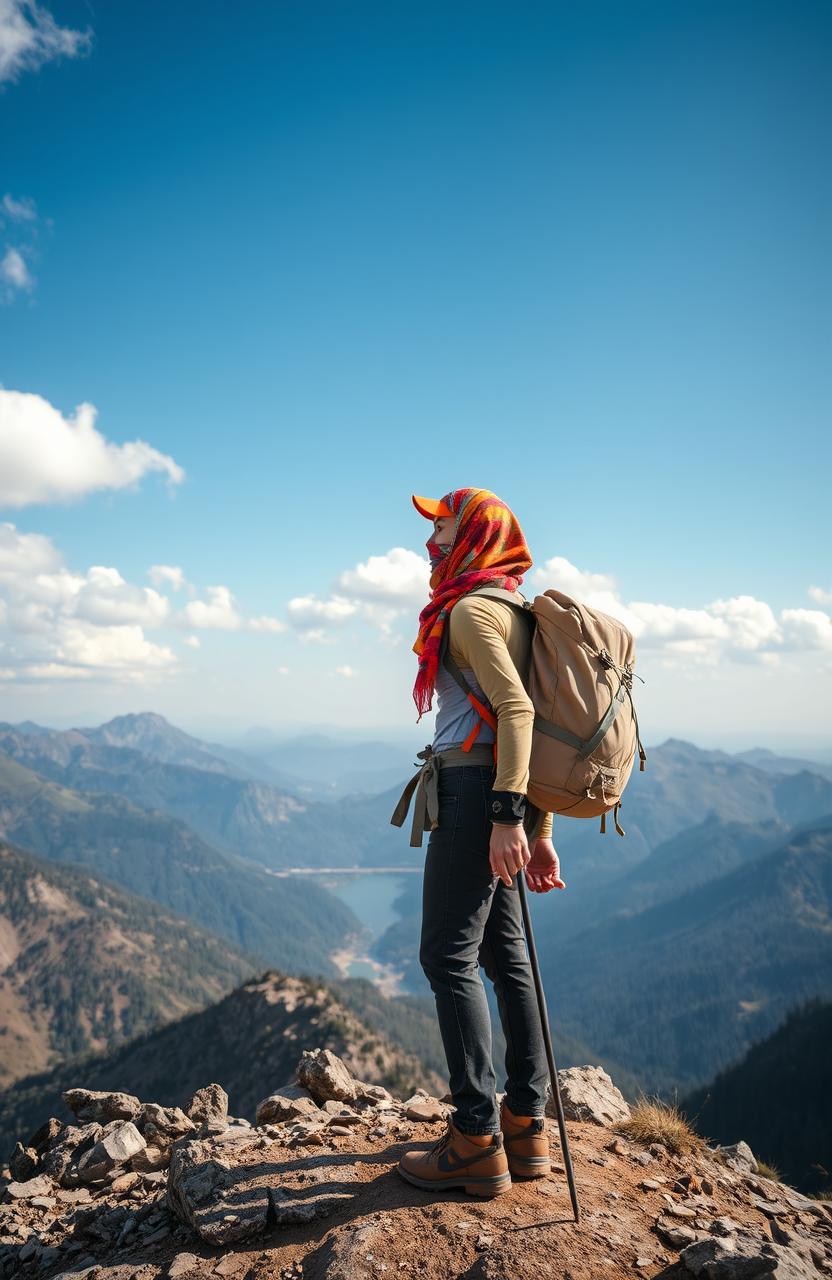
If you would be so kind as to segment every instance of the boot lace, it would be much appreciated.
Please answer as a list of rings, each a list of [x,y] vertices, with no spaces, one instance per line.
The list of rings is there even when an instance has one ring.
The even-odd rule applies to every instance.
[[[453,1137],[453,1132],[449,1122],[445,1132],[434,1144],[430,1149],[430,1155],[437,1155],[444,1151],[451,1141]]]

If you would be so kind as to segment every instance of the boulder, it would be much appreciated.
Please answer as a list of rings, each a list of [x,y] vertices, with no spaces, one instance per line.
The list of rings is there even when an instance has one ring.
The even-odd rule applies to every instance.
[[[358,1095],[359,1087],[343,1060],[328,1049],[304,1050],[297,1068],[298,1081],[320,1102],[330,1099],[338,1101],[353,1102]]]
[[[723,1238],[707,1237],[692,1244],[681,1250],[679,1260],[690,1274],[710,1280],[814,1280],[819,1272],[793,1250],[759,1238],[746,1229],[734,1236]]]
[[[296,1097],[288,1096],[287,1090],[282,1090],[262,1100],[257,1106],[255,1118],[257,1125],[276,1124],[301,1116],[320,1114],[320,1109],[307,1091],[298,1088]]]
[[[105,1135],[80,1157],[77,1164],[78,1175],[83,1182],[94,1182],[107,1178],[114,1169],[127,1163],[133,1156],[147,1145],[145,1139],[132,1122],[126,1121]]]
[[[19,1140],[9,1158],[9,1170],[13,1179],[22,1182],[34,1175],[37,1169],[38,1153],[34,1147],[24,1147]]]
[[[228,1095],[221,1085],[214,1082],[197,1090],[185,1107],[185,1113],[193,1123],[207,1133],[222,1132],[228,1124]]]
[[[51,1116],[47,1121],[42,1124],[30,1137],[26,1145],[35,1149],[39,1155],[56,1141],[64,1128],[63,1122]]]
[[[235,1192],[234,1187],[240,1178],[221,1156],[222,1147],[209,1138],[174,1144],[172,1152],[166,1192],[168,1208],[184,1223],[193,1229],[202,1240],[214,1247],[249,1238],[265,1230],[269,1209],[268,1188],[256,1188]]]
[[[96,1091],[83,1088],[71,1088],[64,1091],[61,1096],[65,1103],[82,1123],[96,1121],[103,1124],[113,1120],[135,1120],[141,1110],[141,1102],[137,1097],[121,1092]]]
[[[565,1118],[577,1121],[590,1121],[603,1125],[609,1125],[628,1118],[630,1114],[629,1105],[606,1071],[596,1065],[583,1066],[558,1070],[558,1081]],[[550,1116],[556,1116],[554,1099],[549,1097],[545,1113]]]
[[[745,1172],[756,1173],[758,1165],[752,1151],[746,1142],[740,1141],[735,1144],[717,1147],[715,1154],[730,1167],[739,1172]]]
[[[73,1163],[84,1152],[90,1149],[100,1138],[103,1134],[102,1126],[97,1122],[93,1121],[81,1126],[69,1125],[63,1127],[50,1146],[41,1155],[40,1164],[41,1170],[63,1184],[70,1175]]]
[[[141,1105],[140,1111],[136,1120],[136,1126],[149,1143],[154,1142],[156,1146],[173,1142],[188,1133],[192,1133],[195,1128],[194,1122],[178,1107],[165,1107],[155,1103],[149,1102]]]

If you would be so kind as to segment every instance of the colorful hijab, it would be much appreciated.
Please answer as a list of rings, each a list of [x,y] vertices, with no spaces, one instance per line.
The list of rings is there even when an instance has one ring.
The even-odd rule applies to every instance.
[[[431,706],[438,666],[442,635],[450,612],[459,599],[473,588],[485,583],[513,591],[517,590],[533,561],[518,521],[508,506],[492,492],[484,489],[462,488],[444,495],[442,501],[448,505],[456,517],[452,543],[439,547],[431,537],[426,544],[432,568],[430,579],[431,599],[419,614],[419,632],[412,649],[419,657],[419,669],[412,693],[420,718]]]

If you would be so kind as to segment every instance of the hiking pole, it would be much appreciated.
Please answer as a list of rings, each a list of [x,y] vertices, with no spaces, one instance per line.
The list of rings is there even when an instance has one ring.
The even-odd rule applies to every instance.
[[[534,979],[538,1007],[545,1046],[549,1072],[559,1129],[560,1139],[575,1222],[579,1222],[580,1214],[560,1092],[556,1067],[553,1053],[548,1015],[539,967],[526,889],[525,872],[522,867],[516,877],[516,883],[520,898],[529,957]]]

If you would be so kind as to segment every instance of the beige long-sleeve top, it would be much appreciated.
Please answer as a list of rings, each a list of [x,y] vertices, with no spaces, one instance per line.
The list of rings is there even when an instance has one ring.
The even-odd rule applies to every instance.
[[[493,790],[526,793],[528,787],[534,708],[520,675],[529,668],[530,628],[518,610],[487,597],[469,594],[460,599],[452,609],[449,647],[450,655],[461,668],[471,668],[497,717],[497,770]],[[545,813],[539,836],[551,837],[552,814]]]

